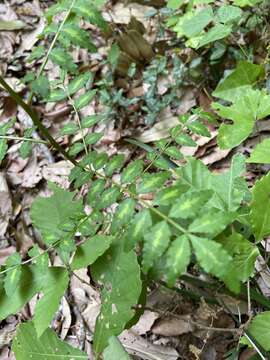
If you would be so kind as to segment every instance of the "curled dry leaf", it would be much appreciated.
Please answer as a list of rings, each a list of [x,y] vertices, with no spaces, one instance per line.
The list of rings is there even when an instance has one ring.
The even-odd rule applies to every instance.
[[[152,332],[155,334],[165,336],[177,336],[194,331],[195,327],[190,323],[191,317],[190,315],[180,315],[182,316],[172,317],[168,317],[158,320],[152,328]]]

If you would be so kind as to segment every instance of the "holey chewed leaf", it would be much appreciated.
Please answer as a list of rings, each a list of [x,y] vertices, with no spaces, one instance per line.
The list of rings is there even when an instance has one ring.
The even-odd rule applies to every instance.
[[[102,257],[98,259],[92,267],[92,272],[94,279],[103,285],[101,296],[101,310],[96,322],[94,337],[94,349],[97,354],[101,353],[107,346],[109,338],[114,335],[117,336],[124,330],[126,324],[134,315],[134,310],[131,308],[136,305],[141,292],[140,268],[138,264],[136,254],[132,251],[128,252],[124,252],[121,246],[114,245]]]
[[[41,232],[43,239],[46,244],[51,244],[60,239],[65,235],[65,231],[61,230],[61,226],[65,224],[69,223],[71,218],[77,216],[82,213],[83,209],[82,201],[73,201],[74,193],[64,190],[52,183],[50,183],[49,186],[54,192],[52,196],[47,198],[38,197],[34,201],[30,213],[32,221],[35,227]]]
[[[190,256],[191,254],[189,240],[186,235],[182,235],[173,241],[166,254],[166,258],[167,266],[166,272],[167,282],[169,286],[173,286],[178,276],[185,272],[188,265],[190,261]]]
[[[165,221],[161,221],[153,226],[144,236],[143,259],[142,264],[143,272],[147,273],[149,269],[153,266],[154,262],[163,254],[167,247],[169,243],[170,239],[171,231],[168,225]]]
[[[223,248],[220,244],[214,241],[192,235],[189,235],[196,257],[200,265],[205,271],[210,273],[220,278],[222,278],[226,272],[232,260],[231,256]]]
[[[26,323],[21,323],[19,327],[13,340],[12,346],[12,350],[15,354],[17,360],[43,360],[47,359],[54,360],[66,360],[77,359],[86,360],[88,359],[88,355],[80,350],[74,348],[67,343],[60,340],[52,329],[47,329],[41,337],[38,337],[32,322],[28,322]]]
[[[252,201],[250,206],[251,210],[250,214],[253,231],[257,242],[263,239],[265,236],[270,234],[270,171],[268,174],[257,181],[253,187],[252,192]]]

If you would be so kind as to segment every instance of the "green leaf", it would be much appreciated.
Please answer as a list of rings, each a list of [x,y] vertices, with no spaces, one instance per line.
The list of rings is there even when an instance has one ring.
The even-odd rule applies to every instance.
[[[4,319],[10,315],[18,312],[35,294],[42,290],[43,286],[46,287],[46,283],[50,284],[58,278],[62,278],[62,274],[67,272],[64,268],[56,267],[48,267],[46,273],[42,272],[36,265],[31,266],[21,265],[21,277],[17,287],[16,288],[11,297],[8,297],[5,292],[4,288],[0,286],[0,320]]]
[[[47,279],[46,283],[43,283],[42,286],[43,297],[38,301],[35,307],[35,313],[33,321],[36,331],[38,337],[40,337],[49,326],[51,321],[59,306],[60,300],[68,286],[69,280],[68,272],[63,268],[60,269],[63,271],[56,272],[49,277]]]
[[[120,204],[116,210],[113,220],[112,227],[114,230],[118,231],[120,227],[128,223],[132,219],[135,209],[136,201],[130,198],[128,198],[123,201]]]
[[[251,334],[256,340],[266,351],[270,351],[270,344],[269,340],[270,336],[270,311],[265,311],[255,316],[252,320],[248,328],[248,330]]]
[[[242,7],[249,6],[253,6],[257,4],[262,2],[264,0],[234,0],[234,4]]]
[[[147,193],[155,190],[159,188],[170,178],[171,174],[169,171],[164,171],[162,172],[154,173],[152,174],[146,173],[142,175],[140,183],[138,184],[137,191],[139,193]]]
[[[183,185],[189,186],[190,187],[197,191],[200,190],[211,189],[212,185],[212,175],[208,168],[201,161],[196,159],[192,157],[189,157],[185,166],[177,168],[176,170],[178,177],[179,175],[180,180],[179,182]]]
[[[212,176],[212,188],[216,194],[215,198],[216,200],[215,206],[222,210],[229,211],[236,211],[239,207],[244,197],[245,193],[245,182],[243,178],[239,177],[245,173],[245,157],[241,154],[237,154],[232,157],[231,165],[228,171],[219,175]]]
[[[168,245],[170,240],[171,232],[169,227],[165,221],[161,221],[153,226],[144,236],[143,258],[142,265],[143,273],[147,273],[149,269],[153,266],[154,262],[164,253]]]
[[[93,203],[93,205],[95,201],[105,188],[106,182],[104,179],[98,179],[94,181],[93,180],[92,186],[91,184],[90,190],[87,195],[87,200],[90,205]]]
[[[2,138],[1,140],[0,138],[0,165],[1,163],[1,162],[4,158],[8,149],[7,140]]]
[[[18,285],[21,277],[21,258],[19,254],[20,253],[15,252],[14,254],[10,255],[7,259],[5,264],[7,269],[9,270],[6,274],[4,282],[4,286],[7,296],[12,296]]]
[[[96,235],[85,242],[81,245],[77,247],[71,266],[71,269],[74,270],[86,267],[93,264],[110,246],[114,237],[102,235]]]
[[[63,69],[72,72],[70,73],[75,73],[77,69],[77,67],[71,55],[63,49],[59,48],[54,48],[50,53],[49,57],[54,63],[58,65]]]
[[[151,215],[149,209],[143,209],[143,210],[137,213],[134,218],[129,228],[127,235],[126,243],[125,246],[126,250],[132,250],[136,242],[142,240],[143,236],[143,235],[152,225],[152,220]]]
[[[270,172],[265,176],[258,180],[255,184],[252,189],[252,201],[250,207],[251,210],[250,214],[252,226],[254,233],[256,241],[258,242],[266,236],[270,234]]]
[[[190,232],[197,233],[209,234],[209,235],[214,237],[225,229],[236,217],[236,213],[225,212],[215,209],[209,209],[208,211],[204,211],[202,215],[198,217],[192,222],[188,228]]]
[[[224,239],[223,244],[224,248],[233,258],[233,276],[243,282],[247,281],[254,273],[255,269],[255,263],[256,259],[260,254],[258,248],[246,239],[240,234],[235,232],[228,237]]]
[[[188,187],[189,186],[181,185],[174,185],[167,188],[160,190],[156,195],[154,199],[154,204],[157,205],[169,205],[175,202],[181,195],[187,191]]]
[[[196,257],[201,267],[207,272],[211,273],[217,277],[222,278],[226,272],[228,267],[232,260],[229,254],[223,248],[220,244],[214,241],[192,235],[189,235],[193,247],[195,252]]]
[[[221,23],[225,24],[233,22],[240,20],[241,17],[243,12],[242,11],[239,7],[228,5],[223,5],[218,9],[217,14],[218,19]]]
[[[18,328],[15,336],[12,343],[12,350],[16,356],[16,360],[30,360],[28,359],[37,360],[45,359],[58,360],[83,359],[88,359],[88,355],[80,350],[74,348],[65,342],[60,340],[52,329],[47,329],[40,338],[38,337],[32,322],[28,322],[26,323],[21,323]]]
[[[74,104],[76,109],[79,110],[80,110],[89,104],[93,99],[96,94],[96,90],[95,89],[87,92],[75,99]]]
[[[252,152],[250,157],[246,160],[249,163],[270,163],[270,139],[265,139],[260,143],[258,144]]]
[[[214,15],[211,7],[210,6],[200,10],[199,10],[190,18],[185,19],[182,24],[181,28],[183,35],[184,35],[189,38],[193,37],[197,35],[214,19]]]
[[[39,95],[43,98],[47,98],[50,92],[50,87],[48,77],[45,76],[45,75],[41,75],[33,81],[31,83],[31,87],[33,92]]]
[[[70,147],[70,148],[68,152],[68,153],[70,156],[74,156],[78,154],[82,151],[84,150],[84,146],[83,142],[78,142],[74,144]]]
[[[124,349],[117,337],[113,336],[111,336],[108,341],[109,343],[108,347],[104,350],[103,355],[103,359],[106,360],[110,360],[114,359],[121,360],[131,360],[131,359],[128,354]]]
[[[81,120],[81,124],[82,128],[89,128],[96,124],[97,123],[104,119],[104,117],[101,113],[101,115],[90,115],[86,117]]]
[[[229,106],[224,106],[217,103],[212,104],[213,108],[216,109],[218,114],[223,118],[233,120],[233,125],[229,125],[221,124],[218,135],[218,144],[222,149],[235,147],[245,140],[249,136],[253,129],[255,121],[265,118],[266,116],[270,114],[270,96],[263,91],[255,90],[246,90],[246,94],[235,99],[233,105]]]
[[[260,77],[264,74],[264,69],[262,65],[256,65],[246,61],[239,61],[237,67],[223,80],[219,84],[215,90],[212,94],[213,96],[229,101],[235,101],[235,99],[246,94],[247,91],[251,89],[251,87],[257,80]]]
[[[185,272],[190,260],[191,253],[190,249],[189,240],[186,235],[182,235],[174,240],[165,255],[166,257],[166,261],[167,265],[166,270],[166,274],[167,282],[169,286],[173,286],[178,277]]]
[[[88,134],[85,138],[85,142],[87,145],[91,145],[97,143],[103,136],[104,135],[103,132],[99,132],[101,133],[94,133]]]
[[[143,170],[143,161],[141,160],[136,160],[132,162],[123,170],[123,171],[121,175],[121,182],[124,183],[131,183],[140,175]]]
[[[97,51],[95,46],[92,42],[88,32],[80,27],[73,23],[69,23],[71,24],[65,24],[62,28],[61,32],[61,36],[63,36],[74,45],[89,50],[89,52],[93,52]]]
[[[189,135],[185,134],[181,134],[177,136],[174,139],[174,141],[180,145],[185,146],[196,147],[197,145],[196,143]]]
[[[184,0],[168,0],[167,2],[167,6],[168,8],[176,10],[177,9],[184,3]]]
[[[195,46],[197,49],[208,44],[213,42],[224,38],[228,36],[232,31],[232,30],[231,26],[221,24],[217,24],[212,28],[204,35],[200,37],[199,42],[200,43],[196,46]]]
[[[125,157],[124,154],[117,154],[119,155],[114,155],[107,164],[104,170],[107,177],[108,176],[112,176],[115,171],[121,169],[125,161]]]
[[[102,30],[106,32],[108,30],[108,26],[106,22],[103,18],[101,14],[98,10],[94,5],[94,3],[90,3],[84,0],[77,0],[74,5],[73,8],[76,13],[84,18],[91,23],[97,25]],[[104,4],[104,1],[100,2]]]
[[[165,154],[175,159],[179,160],[183,158],[183,156],[179,149],[175,146],[171,146],[167,147],[164,151]]]
[[[96,322],[94,337],[94,349],[97,354],[101,353],[105,349],[108,344],[109,338],[114,335],[117,336],[123,331],[126,324],[134,315],[134,310],[132,309],[136,304],[140,295],[141,291],[140,268],[137,261],[137,256],[133,251],[127,252],[123,252],[120,247],[114,246],[109,249],[102,257],[98,259],[92,267],[92,272],[94,279],[103,285],[103,289],[101,293],[102,303],[101,310]]]
[[[120,54],[120,50],[117,44],[115,43],[113,44],[112,44],[111,48],[108,54],[108,60],[112,67],[113,72],[114,71],[117,65],[119,56]]]
[[[194,133],[203,136],[207,137],[211,137],[211,135],[207,127],[199,121],[192,121],[191,123],[187,123],[186,125],[188,129],[192,131]]]
[[[70,122],[66,124],[65,124],[61,130],[61,132],[60,130],[61,135],[74,135],[78,130],[79,132],[79,127],[74,123]]]
[[[24,159],[26,159],[31,153],[32,149],[32,145],[30,141],[23,141],[22,145],[21,145],[19,150],[20,154],[20,156]],[[24,137],[26,138],[30,138],[32,135],[34,129],[33,128],[29,128],[24,131]]]
[[[200,191],[189,191],[180,196],[178,200],[172,207],[170,211],[169,216],[176,218],[183,218],[181,219],[191,218],[195,216],[201,209],[210,199],[213,195],[213,191],[211,190],[202,190]]]
[[[52,196],[48,198],[37,197],[34,201],[32,205],[30,213],[33,224],[41,233],[46,244],[51,244],[65,236],[65,231],[61,230],[61,226],[66,223],[70,222],[71,217],[72,218],[83,212],[83,207],[82,200],[78,201],[79,200],[73,201],[74,193],[64,190],[54,184],[50,183],[49,185],[50,189],[54,192]]]
[[[117,202],[118,199],[121,193],[120,192],[119,188],[115,186],[111,186],[111,187],[107,189],[101,194],[99,203],[97,204],[97,208],[100,209],[105,208]]]

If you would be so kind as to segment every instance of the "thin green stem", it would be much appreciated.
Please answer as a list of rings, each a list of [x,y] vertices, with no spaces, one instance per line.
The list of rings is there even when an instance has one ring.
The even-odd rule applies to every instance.
[[[76,0],[73,0],[66,14],[57,31],[51,43],[49,48],[41,65],[38,71],[37,75],[37,79],[40,77],[44,70],[47,64],[50,54],[54,47],[56,42],[57,41],[62,29],[71,13],[73,7]],[[27,103],[29,105],[31,105],[33,97],[33,91],[31,91],[28,98]]]
[[[22,141],[26,141],[36,143],[48,144],[48,142],[44,140],[39,139],[29,138],[13,136],[4,135],[0,135],[0,139],[13,140]]]
[[[22,107],[25,112],[29,115],[32,120],[34,124],[39,130],[44,137],[45,138],[47,138],[51,145],[57,150],[67,159],[76,166],[78,165],[77,161],[72,158],[62,147],[63,146],[59,145],[51,135],[48,130],[42,123],[34,109],[25,102],[24,101],[8,84],[1,75],[0,78],[0,84],[10,95],[16,102],[18,105]]]

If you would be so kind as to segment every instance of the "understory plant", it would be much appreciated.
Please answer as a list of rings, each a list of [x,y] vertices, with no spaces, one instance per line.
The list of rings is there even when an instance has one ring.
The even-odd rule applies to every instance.
[[[86,27],[90,24],[107,39],[111,29],[100,13],[104,1],[64,0],[51,7],[46,14],[47,24],[41,39],[50,43],[48,49],[41,44],[32,51],[29,61],[43,61],[38,74],[28,73],[23,80],[32,89],[29,98],[24,101],[0,76],[0,83],[27,113],[33,121],[33,127],[25,129],[20,151],[22,158],[31,154],[32,131],[38,131],[45,142],[74,165],[69,176],[70,190],[63,189],[53,183],[48,184],[52,194],[48,197],[37,197],[32,204],[30,214],[33,225],[41,234],[44,247],[33,246],[24,260],[17,252],[8,257],[0,272],[0,320],[19,311],[35,294],[42,294],[36,305],[33,320],[20,325],[12,345],[17,359],[39,358],[46,348],[46,355],[87,359],[86,354],[59,340],[50,324],[69,285],[71,277],[77,270],[90,267],[91,280],[101,289],[101,309],[95,325],[93,345],[96,358],[114,359],[120,356],[124,359],[130,358],[116,338],[122,331],[136,323],[144,310],[147,288],[151,281],[161,281],[169,287],[178,286],[180,277],[192,270],[211,275],[214,283],[219,285],[232,296],[246,297],[246,283],[250,283],[255,273],[255,261],[264,250],[260,243],[270,235],[270,173],[261,177],[251,189],[245,180],[246,162],[269,163],[269,141],[265,140],[255,149],[250,158],[238,153],[232,157],[229,169],[222,173],[213,173],[201,161],[181,154],[181,146],[196,146],[196,136],[211,137],[207,124],[215,119],[213,114],[196,107],[179,119],[179,124],[171,129],[169,137],[155,143],[145,159],[128,161],[122,153],[111,156],[95,147],[105,134],[101,131],[95,132],[95,125],[110,121],[110,98],[104,102],[108,111],[82,117],[80,111],[97,98],[106,98],[101,82],[95,85],[94,76],[87,68],[78,66],[73,60],[72,51],[78,48],[94,53],[98,50]],[[265,66],[246,60],[238,62],[230,74],[220,81],[212,95],[219,100],[211,105],[222,121],[231,120],[233,124],[224,122],[218,129],[218,145],[222,148],[232,148],[243,142],[254,130],[257,121],[265,119],[270,115],[270,99],[265,86]],[[167,20],[179,36],[188,39],[187,46],[198,48],[207,46],[230,35],[238,26],[243,13],[261,2],[253,0],[235,0],[232,5],[213,6],[213,1],[194,1],[187,6],[185,14],[181,6],[187,5],[185,1],[169,1],[168,7],[180,9],[181,13]],[[31,105],[37,99],[44,102],[68,102],[72,108],[74,120],[63,126],[60,136],[79,135],[66,152],[57,140],[52,137]],[[270,349],[268,338],[270,311],[265,311],[253,318],[250,325],[242,329],[243,342],[252,346],[264,357]],[[0,159],[4,159],[8,148],[9,132],[16,120],[12,120],[0,126]],[[103,63],[110,68],[111,77],[121,54],[115,41]],[[49,61],[59,68],[58,77],[50,81],[44,72]],[[249,296],[267,310],[270,303],[255,289]],[[151,113],[151,103],[147,97],[145,111],[151,124],[157,113]],[[148,68],[146,78],[151,82],[151,69],[155,75],[161,58]],[[49,258],[52,253],[60,258],[61,265],[53,266]],[[82,187],[88,191],[84,199],[78,195]],[[175,90],[173,86],[168,102],[174,100]],[[191,26],[196,19],[198,27]],[[155,90],[156,77],[152,84]]]

